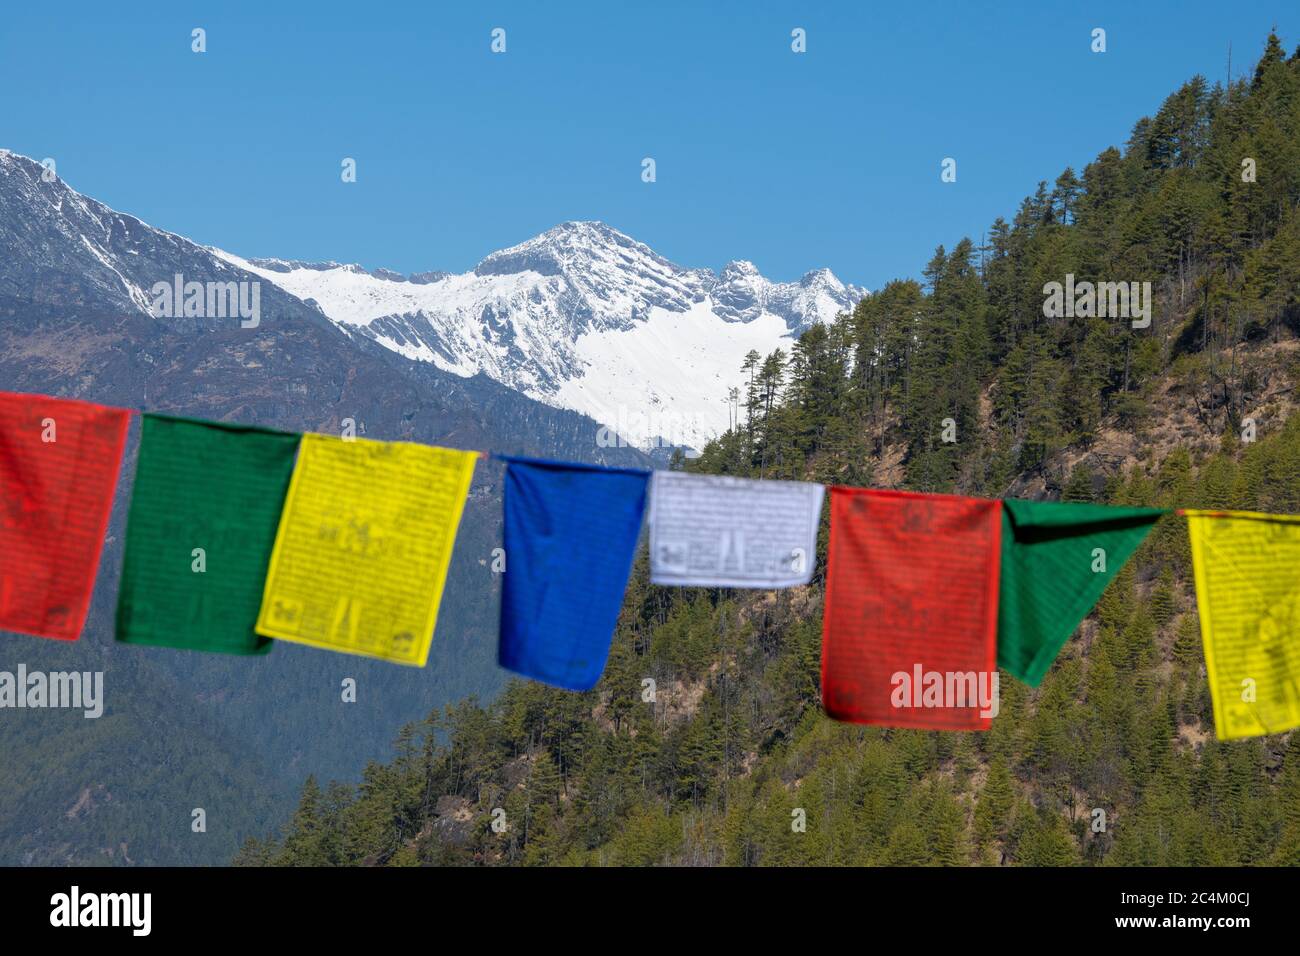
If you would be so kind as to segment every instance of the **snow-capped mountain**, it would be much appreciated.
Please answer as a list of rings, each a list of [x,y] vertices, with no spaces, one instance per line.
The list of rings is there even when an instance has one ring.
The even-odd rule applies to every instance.
[[[538,400],[585,413],[638,445],[656,438],[697,448],[728,426],[727,392],[742,383],[740,366],[747,352],[787,349],[801,330],[852,308],[866,290],[842,283],[827,269],[810,272],[794,283],[769,282],[749,261],[730,262],[721,273],[680,267],[633,239],[601,222],[566,222],[524,243],[490,254],[468,274],[425,273],[409,276],[352,265],[243,258],[214,248],[213,253],[319,308],[328,318],[405,356],[464,376],[481,372]]]
[[[325,315],[313,305],[183,237],[162,231],[77,192],[34,160],[0,149],[0,389],[75,396],[132,407],[301,430],[337,431],[343,418],[354,420],[359,434],[609,463],[644,464],[647,459],[630,447],[599,447],[592,441],[600,423],[552,403],[541,403],[485,375],[461,376],[430,363],[412,361]],[[260,289],[258,322],[248,323],[228,310],[207,308],[218,288],[255,285]],[[177,276],[198,290],[192,310],[189,293],[155,316],[156,288],[173,288]],[[392,276],[414,286],[422,279]]]
[[[0,292],[51,304],[151,315],[154,285],[177,277],[208,283],[260,281],[260,308],[263,324],[289,318],[331,325],[415,362],[464,377],[480,374],[553,407],[585,414],[613,430],[594,437],[597,442],[625,440],[643,447],[654,439],[698,448],[728,426],[728,390],[743,385],[740,367],[748,351],[788,350],[801,330],[851,308],[866,290],[842,283],[828,270],[812,271],[790,284],[767,280],[749,261],[730,262],[721,272],[684,268],[602,222],[566,222],[518,245],[490,254],[469,273],[426,272],[410,275],[350,265],[239,257],[161,230],[80,194],[31,159],[0,149]],[[173,309],[167,323],[178,331],[226,330],[229,319]]]

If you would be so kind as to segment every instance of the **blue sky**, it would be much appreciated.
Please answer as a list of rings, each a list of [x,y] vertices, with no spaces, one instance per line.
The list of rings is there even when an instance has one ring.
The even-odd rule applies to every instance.
[[[719,268],[732,258],[752,259],[767,276],[788,281],[818,266],[874,288],[893,277],[918,274],[936,245],[979,234],[998,215],[1008,216],[1035,184],[1125,141],[1134,121],[1195,72],[1223,79],[1230,40],[1235,73],[1252,67],[1273,24],[1290,51],[1300,42],[1300,8],[1292,2],[954,3],[458,3],[168,3],[7,4],[0,20],[0,146],[56,163],[73,187],[158,226],[245,255],[352,261],[404,271],[469,269],[481,257],[568,219],[602,219],[684,265]],[[192,28],[207,29],[207,53],[190,52]],[[357,183],[340,182],[342,158],[357,159]],[[1107,30],[1107,53],[1090,52],[1092,28]],[[939,181],[944,157],[957,159],[957,183]],[[791,52],[791,29],[807,30],[807,53]],[[506,30],[506,53],[492,54],[490,33]],[[644,157],[656,160],[657,182],[641,182]]]

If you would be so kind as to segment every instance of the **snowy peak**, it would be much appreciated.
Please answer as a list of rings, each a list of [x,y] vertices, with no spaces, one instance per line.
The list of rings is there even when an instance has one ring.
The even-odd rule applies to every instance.
[[[710,291],[719,315],[733,321],[750,321],[763,312],[766,306],[771,285],[751,262],[741,260],[728,263]]]
[[[709,292],[719,315],[734,321],[751,321],[761,314],[770,313],[782,318],[791,332],[800,332],[815,323],[828,321],[840,312],[848,311],[867,293],[866,289],[842,283],[829,269],[824,268],[808,272],[796,283],[778,283],[767,280],[750,261],[739,260],[728,263]]]
[[[483,259],[474,270],[478,275],[498,275],[529,271],[544,275],[565,275],[594,263],[617,261],[633,263],[639,258],[656,261],[669,269],[676,268],[646,246],[600,221],[569,221],[560,224],[524,242],[491,254]]]
[[[476,276],[515,276],[526,273],[557,280],[552,287],[569,293],[569,303],[585,318],[600,326],[623,325],[657,307],[680,312],[704,297],[705,285],[698,274],[679,267],[636,240],[601,222],[565,222],[524,243],[490,254],[473,270]]]
[[[755,277],[762,278],[755,264],[747,260],[733,260],[725,266],[720,278],[724,281],[731,279],[743,277]]]
[[[827,269],[817,269],[790,283],[768,281],[751,261],[732,260],[720,272],[682,267],[602,221],[569,221],[484,258],[472,272],[457,275],[431,271],[406,277],[390,271],[351,265],[242,258],[213,250],[232,265],[255,272],[320,310],[331,320],[412,360],[430,362],[461,375],[484,374],[540,400],[583,412],[641,443],[658,438],[697,448],[727,426],[726,394],[740,381],[739,367],[750,348],[766,353],[789,346],[801,331],[851,309],[867,290],[844,284]]]
[[[658,439],[698,448],[728,426],[728,394],[743,382],[740,367],[748,351],[787,350],[801,331],[851,309],[867,290],[843,283],[826,268],[809,271],[796,282],[771,282],[751,261],[732,260],[719,272],[679,265],[602,221],[570,221],[484,258],[473,271],[457,274],[431,270],[410,275],[352,264],[238,256],[167,233],[79,194],[33,160],[0,149],[0,293],[29,298],[35,294],[61,304],[93,304],[102,311],[151,314],[152,289],[181,275],[187,283],[259,279],[262,315],[329,323],[414,361],[467,377],[482,374],[540,401],[586,414],[640,445]],[[162,319],[179,332],[229,328],[228,317],[186,316]]]
[[[639,319],[655,307],[682,313],[711,298],[719,315],[734,321],[750,321],[766,311],[783,318],[792,333],[831,319],[839,312],[850,309],[867,290],[841,283],[826,267],[808,272],[795,284],[768,281],[750,260],[733,260],[717,275],[706,269],[686,269],[663,257],[648,246],[599,221],[571,221],[560,224],[530,240],[489,255],[473,270],[477,276],[517,276],[525,273],[559,279],[574,296],[573,305],[594,317],[597,327],[626,326],[624,319]]]

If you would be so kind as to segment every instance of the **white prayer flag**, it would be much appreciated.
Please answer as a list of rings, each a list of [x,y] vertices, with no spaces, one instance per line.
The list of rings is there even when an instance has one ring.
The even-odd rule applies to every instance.
[[[658,470],[652,476],[649,514],[651,579],[655,584],[714,587],[779,588],[807,584],[812,575],[824,487],[815,483],[759,480]]]

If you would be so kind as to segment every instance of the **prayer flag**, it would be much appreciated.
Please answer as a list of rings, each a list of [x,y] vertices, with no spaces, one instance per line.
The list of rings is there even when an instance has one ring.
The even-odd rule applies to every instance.
[[[759,480],[658,470],[652,476],[649,512],[651,579],[655,584],[714,587],[781,588],[807,584],[811,577],[816,554],[816,540],[824,491],[823,485],[804,482]]]
[[[111,509],[129,421],[129,411],[79,401],[27,394],[0,393],[0,629],[61,640],[77,640],[86,619]]]
[[[256,632],[269,637],[421,667],[426,663],[456,535],[478,454],[405,442],[389,442],[308,434],[303,437],[270,561]]]
[[[996,636],[1001,502],[953,496],[837,487],[831,489],[831,526],[824,614],[822,690],[824,710],[836,720],[936,730],[986,730],[997,709]]]
[[[1267,515],[1252,512],[1187,510],[1187,517],[1203,643],[1218,738],[1223,740],[1284,732],[1300,725],[1300,517]]]
[[[140,448],[127,524],[125,553],[117,609],[116,640],[126,643],[248,655],[269,652],[272,642],[254,633],[265,577],[300,435],[255,427],[148,414],[143,417]]]
[[[597,683],[603,671],[633,562],[647,497],[648,471],[507,457],[504,540],[506,564],[501,609],[499,660],[501,666],[531,678],[570,690],[588,690]]]
[[[1140,545],[1164,510],[1138,507],[1113,507],[1093,504],[1007,500],[1003,504],[998,640],[998,665],[1032,687],[1039,684],[1064,645],[1101,596],[1106,587]]]

